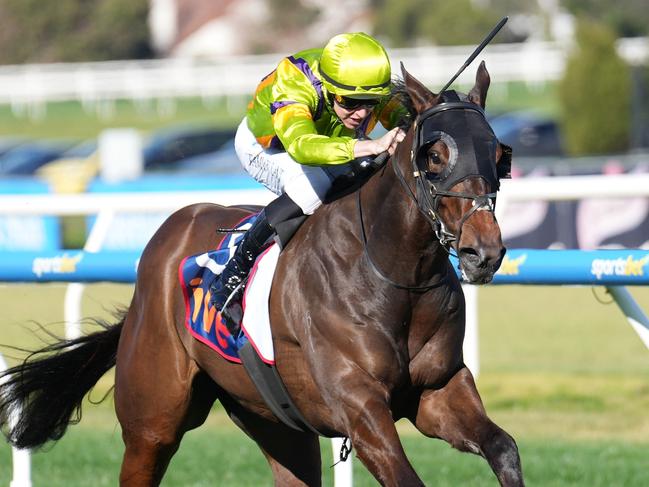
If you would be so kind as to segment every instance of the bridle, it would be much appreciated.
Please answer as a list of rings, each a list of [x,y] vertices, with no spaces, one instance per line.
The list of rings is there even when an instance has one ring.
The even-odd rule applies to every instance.
[[[432,226],[441,245],[450,253],[453,245],[459,243],[464,224],[477,211],[494,212],[497,192],[500,178],[508,178],[511,166],[511,149],[501,144],[503,153],[497,167],[495,159],[495,150],[491,161],[476,167],[470,167],[470,162],[463,164],[452,160],[441,174],[434,174],[422,165],[420,161],[422,152],[445,135],[441,130],[429,130],[434,125],[426,122],[439,114],[456,115],[469,111],[479,115],[476,121],[485,124],[478,129],[491,131],[481,107],[471,102],[455,100],[443,102],[419,114],[413,124],[413,141],[410,153],[410,160],[416,191],[414,193],[397,163],[396,158],[392,158],[393,169],[409,197],[414,200],[421,213]],[[459,219],[457,236],[450,232],[439,214],[439,205],[442,197],[452,197],[472,200],[472,207]],[[453,186],[470,177],[477,177],[485,180],[494,191],[484,194],[477,194],[450,190]],[[451,97],[458,98],[454,92],[445,92]],[[464,169],[463,174],[457,169]],[[493,141],[497,142],[494,134]]]
[[[459,100],[445,101],[417,115],[413,125],[413,141],[410,153],[410,163],[415,183],[415,191],[411,188],[395,157],[390,157],[394,172],[409,198],[415,202],[419,211],[431,225],[442,247],[451,255],[454,244],[456,253],[464,224],[477,211],[495,212],[496,195],[500,179],[509,177],[511,166],[511,148],[501,143],[503,153],[496,167],[495,150],[486,163],[481,161],[476,165],[471,157],[452,161],[441,174],[434,174],[420,163],[420,154],[431,145],[442,138],[444,133],[440,130],[431,130],[435,124],[430,122],[437,116],[444,114],[454,116],[469,111],[478,114],[477,122],[484,124],[478,129],[490,132],[495,142],[497,141],[486,120],[482,108],[473,103]],[[460,218],[457,236],[450,232],[439,214],[439,205],[442,197],[452,197],[472,200],[472,207]],[[386,276],[373,261],[369,253],[367,239],[364,226],[360,191],[358,191],[358,204],[364,252],[374,273],[384,281],[395,287],[402,289],[423,291],[438,286],[445,277],[434,282],[420,286],[411,286],[397,283]],[[475,194],[467,192],[451,191],[452,187],[470,177],[483,178],[495,191],[484,194]],[[456,174],[458,169],[462,169],[464,174]],[[451,93],[457,99],[455,92],[444,92]]]
[[[510,178],[512,151],[510,147],[500,143],[502,150],[500,160],[495,161],[495,150],[491,151],[486,158],[478,154],[473,168],[465,154],[471,151],[462,146],[463,154],[459,154],[458,159],[461,164],[463,175],[450,179],[456,168],[456,161],[450,161],[444,171],[439,175],[419,166],[420,152],[444,136],[440,128],[435,130],[434,123],[428,123],[437,117],[443,119],[444,113],[479,113],[477,125],[483,129],[487,128],[494,141],[498,142],[485,118],[483,109],[475,104],[460,100],[454,91],[445,91],[452,83],[489,43],[509,19],[505,16],[481,42],[456,73],[439,92],[441,102],[417,115],[413,124],[414,135],[410,158],[416,190],[412,190],[396,161],[396,157],[391,158],[394,171],[409,197],[414,201],[426,220],[430,222],[441,245],[449,254],[454,243],[456,252],[460,241],[463,225],[477,211],[485,211],[494,212],[496,196],[500,178]],[[472,199],[472,208],[460,218],[457,237],[448,231],[438,212],[439,203],[442,197]],[[421,286],[409,286],[396,283],[383,274],[372,260],[368,250],[368,244],[363,221],[360,189],[358,193],[358,206],[362,240],[365,254],[373,271],[384,281],[398,288],[410,290],[426,290],[436,286],[447,278],[447,273],[437,282]],[[484,179],[489,185],[492,192],[480,195],[464,192],[451,191],[451,187],[470,177],[478,177]],[[402,63],[402,70],[405,74],[405,69]],[[466,132],[466,126],[460,129]],[[464,161],[459,157],[464,154]],[[475,158],[477,150],[473,150]]]

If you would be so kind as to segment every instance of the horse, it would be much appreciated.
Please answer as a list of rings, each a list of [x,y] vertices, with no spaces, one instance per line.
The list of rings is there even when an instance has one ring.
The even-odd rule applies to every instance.
[[[163,223],[142,251],[132,301],[118,322],[81,338],[56,342],[5,373],[0,391],[0,416],[7,439],[19,448],[36,447],[61,438],[86,393],[106,371],[115,366],[114,401],[125,447],[119,479],[122,486],[158,486],[186,431],[201,426],[217,399],[237,426],[256,442],[269,464],[276,486],[321,486],[321,460],[318,436],[349,438],[359,460],[382,486],[423,486],[405,454],[394,422],[405,417],[425,436],[444,440],[458,450],[484,456],[502,487],[524,486],[519,452],[513,438],[488,418],[471,373],[463,362],[462,349],[465,324],[465,302],[460,282],[448,254],[456,252],[464,281],[474,283],[490,282],[505,253],[493,206],[500,177],[506,177],[510,163],[508,148],[497,141],[483,114],[490,78],[483,61],[477,70],[474,87],[464,96],[451,91],[434,94],[402,67],[402,97],[412,114],[405,137],[388,162],[368,176],[363,184],[326,203],[303,223],[281,253],[273,281],[269,307],[277,369],[293,401],[312,429],[298,430],[281,423],[267,406],[241,365],[229,362],[192,337],[184,326],[185,310],[176,272],[182,258],[215,248],[215,226],[228,229],[250,213],[250,209],[202,203],[179,209]],[[9,415],[20,408],[17,424],[9,427]]]

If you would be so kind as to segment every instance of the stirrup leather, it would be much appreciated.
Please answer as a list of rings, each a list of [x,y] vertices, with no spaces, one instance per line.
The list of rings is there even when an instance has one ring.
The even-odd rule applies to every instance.
[[[247,280],[244,280],[232,291],[224,303],[220,311],[221,319],[232,336],[236,338],[241,330],[241,324],[243,317],[242,299]]]

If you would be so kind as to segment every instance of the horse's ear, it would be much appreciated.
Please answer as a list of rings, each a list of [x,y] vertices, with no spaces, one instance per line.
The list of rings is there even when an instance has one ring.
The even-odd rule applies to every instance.
[[[472,102],[480,106],[484,109],[486,104],[487,93],[490,83],[490,76],[486,68],[485,62],[483,60],[479,66],[477,71],[475,84],[468,94],[468,99]]]
[[[430,90],[408,73],[403,64],[404,63],[400,63],[402,74],[407,91],[413,103],[415,110],[419,113],[423,112],[424,110],[437,104],[439,100],[439,96],[430,91]]]

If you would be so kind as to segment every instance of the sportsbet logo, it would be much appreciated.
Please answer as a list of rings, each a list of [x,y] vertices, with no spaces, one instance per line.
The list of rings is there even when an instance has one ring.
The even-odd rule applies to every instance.
[[[593,259],[591,267],[591,273],[599,280],[604,276],[644,276],[644,271],[643,267],[649,263],[649,253],[645,257],[635,260],[630,254],[626,259],[622,258],[612,259]]]
[[[520,266],[523,265],[527,258],[527,254],[523,254],[518,257],[514,259],[510,259],[507,255],[504,257],[500,267],[497,274],[506,275],[519,275],[520,271]]]
[[[62,255],[54,257],[38,257],[33,260],[32,271],[39,278],[44,274],[70,274],[76,272],[77,265],[83,257],[82,253],[74,256],[70,256],[64,253]]]

